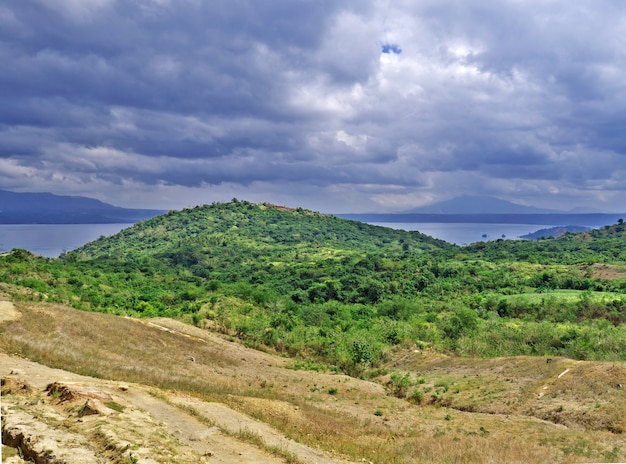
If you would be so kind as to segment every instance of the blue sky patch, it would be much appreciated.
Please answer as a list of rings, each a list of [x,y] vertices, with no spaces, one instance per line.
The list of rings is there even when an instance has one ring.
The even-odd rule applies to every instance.
[[[383,44],[382,47],[382,53],[391,54],[391,53],[396,54],[400,54],[402,51],[398,44]]]

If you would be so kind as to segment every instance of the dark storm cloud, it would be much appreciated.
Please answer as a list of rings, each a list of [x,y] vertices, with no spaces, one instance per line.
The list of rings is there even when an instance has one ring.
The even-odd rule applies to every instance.
[[[124,1],[99,2],[104,5],[87,18],[74,18],[68,14],[77,2],[58,2],[69,6],[61,11],[55,3],[14,2],[17,18],[22,20],[24,39],[18,42],[8,39],[5,53],[17,67],[7,75],[13,78],[14,91],[32,94],[38,91],[94,100],[98,103],[129,105],[141,107],[203,112],[237,112],[249,105],[252,112],[259,106],[271,106],[270,96],[277,91],[280,83],[275,77],[276,68],[271,68],[280,57],[272,52],[279,49],[284,57],[289,58],[308,52],[320,38],[319,33],[332,10],[331,6],[340,2],[270,2],[224,1],[200,2],[183,0],[178,2]]]
[[[0,8],[0,188],[55,191],[55,184],[82,194],[96,191],[101,199],[119,198],[120,187],[141,192],[160,188],[215,187],[242,188],[250,194],[302,201],[302,191],[312,198],[308,206],[324,210],[323,202],[340,195],[346,200],[332,205],[339,209],[408,208],[424,200],[469,193],[491,194],[515,200],[550,199],[552,207],[571,207],[573,202],[617,204],[621,192],[618,180],[626,171],[626,46],[626,7],[611,1],[450,1],[211,0],[8,0]]]

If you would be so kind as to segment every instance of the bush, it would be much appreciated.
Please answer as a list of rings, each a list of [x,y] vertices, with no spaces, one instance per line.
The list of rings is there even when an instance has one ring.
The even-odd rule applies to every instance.
[[[416,387],[409,397],[409,399],[417,404],[421,404],[423,400],[424,396],[424,392],[420,390],[417,388]]]
[[[408,372],[404,375],[396,373],[391,374],[390,384],[392,392],[396,397],[401,398],[405,398],[412,383],[410,378],[410,374]]]
[[[441,328],[448,338],[455,340],[463,335],[467,335],[474,331],[478,327],[479,321],[477,314],[473,310],[466,308],[460,308],[447,317],[439,321]]]
[[[355,364],[359,364],[364,363],[369,364],[373,362],[374,360],[373,352],[370,344],[359,340],[354,340],[352,344],[352,360]]]
[[[48,285],[44,282],[36,278],[26,278],[18,282],[18,285],[22,285],[22,286],[30,288],[42,293],[48,291]]]

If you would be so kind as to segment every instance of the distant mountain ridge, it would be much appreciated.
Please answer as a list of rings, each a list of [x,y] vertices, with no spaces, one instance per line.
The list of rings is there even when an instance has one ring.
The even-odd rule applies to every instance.
[[[89,223],[93,224],[104,223],[132,223],[164,213],[166,211],[147,209],[131,209],[114,206],[95,199],[85,197],[56,195],[48,192],[39,193],[29,192],[24,193],[0,190],[0,224],[74,224]]]
[[[522,205],[493,197],[485,196],[462,196],[448,200],[396,213],[358,213],[338,214],[339,217],[375,224],[397,223],[465,223],[506,224],[531,224],[553,226],[574,226],[599,227],[616,222],[625,213],[611,213],[589,212],[583,213],[584,208],[575,208],[569,211],[562,211]]]
[[[461,196],[444,201],[404,211],[400,214],[554,214],[563,213],[563,211],[527,206],[488,196]]]

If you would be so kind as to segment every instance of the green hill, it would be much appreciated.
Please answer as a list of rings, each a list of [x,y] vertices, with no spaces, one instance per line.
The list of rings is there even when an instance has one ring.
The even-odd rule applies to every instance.
[[[18,296],[68,304],[80,309],[135,316],[168,316],[223,332],[253,347],[274,350],[355,374],[380,365],[394,348],[412,346],[442,352],[486,357],[511,355],[564,356],[580,359],[625,360],[626,354],[626,257],[623,224],[538,242],[503,240],[460,247],[413,232],[383,228],[300,209],[235,201],[172,212],[140,223],[113,236],[101,238],[58,259],[40,258],[19,249],[0,258],[0,281],[20,289]]]
[[[306,210],[299,208],[295,209],[263,203],[257,204],[236,200],[230,203],[219,203],[171,212],[142,222],[111,237],[102,238],[75,251],[79,259],[116,256],[133,257],[149,255],[186,260],[184,256],[186,250],[211,256],[222,247],[228,249],[228,253],[245,254],[253,250],[261,250],[272,255],[276,249],[291,249],[307,251],[318,248],[340,252],[359,251],[394,252],[410,250],[428,251],[452,246],[445,242],[414,231],[410,232],[379,227]]]
[[[173,212],[142,222],[111,237],[103,237],[64,256],[65,261],[143,263],[155,268],[183,270],[204,281],[217,281],[228,284],[249,284],[279,295],[290,296],[297,301],[308,299],[333,299],[344,302],[375,303],[381,299],[389,282],[393,280],[391,273],[405,257],[429,256],[439,251],[457,248],[450,244],[415,231],[411,232],[380,227],[301,209],[293,209],[274,205],[232,201]]]

